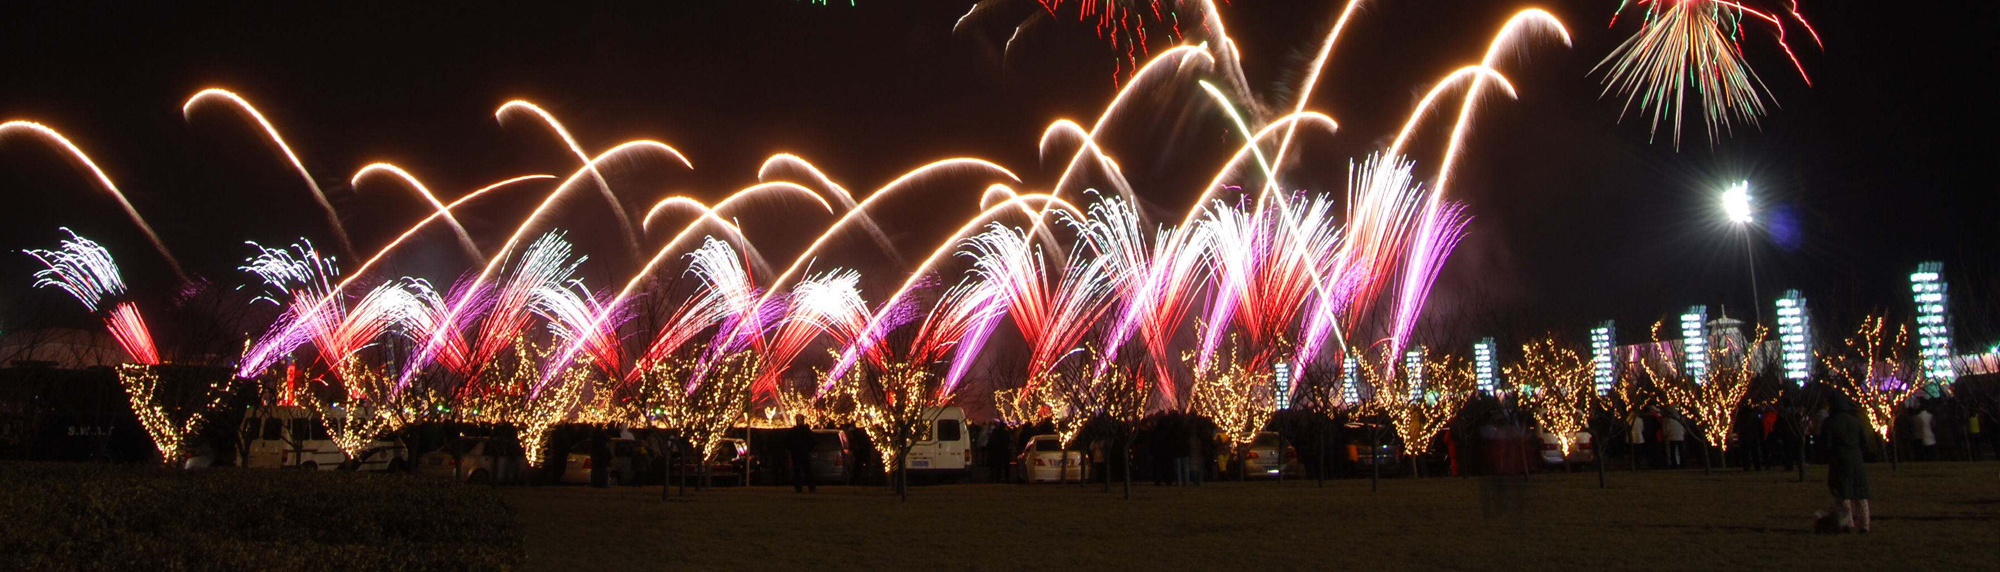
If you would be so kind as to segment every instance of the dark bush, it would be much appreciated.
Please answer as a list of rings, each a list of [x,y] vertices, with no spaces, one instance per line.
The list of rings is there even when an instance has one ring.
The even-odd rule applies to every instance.
[[[0,463],[0,569],[415,569],[517,569],[524,557],[522,534],[501,499],[488,489],[398,474],[220,469],[188,472],[141,466],[37,463]]]

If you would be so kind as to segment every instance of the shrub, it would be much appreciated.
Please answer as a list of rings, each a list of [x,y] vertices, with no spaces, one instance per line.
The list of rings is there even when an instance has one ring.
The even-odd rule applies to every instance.
[[[524,557],[522,536],[509,510],[491,490],[397,474],[219,469],[189,472],[142,466],[35,463],[6,463],[0,468],[0,569],[272,569],[276,568],[417,569],[517,569]]]

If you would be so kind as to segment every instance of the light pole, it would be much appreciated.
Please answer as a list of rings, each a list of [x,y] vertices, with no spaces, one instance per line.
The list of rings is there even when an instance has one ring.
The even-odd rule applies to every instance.
[[[1730,223],[1743,232],[1744,241],[1749,268],[1750,282],[1752,293],[1753,314],[1757,324],[1761,326],[1761,307],[1756,281],[1754,257],[1754,243],[1748,229],[1754,222],[1752,204],[1747,181],[1739,181],[1722,193],[1722,207]]]

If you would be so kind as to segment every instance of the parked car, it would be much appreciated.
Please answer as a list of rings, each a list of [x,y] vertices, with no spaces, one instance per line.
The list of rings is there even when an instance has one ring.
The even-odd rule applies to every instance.
[[[811,454],[810,463],[811,474],[816,482],[830,484],[850,484],[854,475],[854,457],[844,432],[832,429],[814,430],[815,448]]]
[[[1017,481],[1027,483],[1080,481],[1088,477],[1088,467],[1082,463],[1083,453],[1077,450],[1064,451],[1058,435],[1040,435],[1031,438],[1024,446],[1015,463],[1015,476]]]
[[[514,483],[520,480],[523,467],[527,465],[525,457],[518,444],[482,436],[456,439],[437,450],[423,455],[418,462],[419,474],[450,478],[455,481],[479,484],[494,483]]]
[[[912,477],[929,476],[962,477],[968,474],[972,461],[972,441],[970,432],[966,428],[966,418],[964,410],[955,406],[927,412],[929,420],[919,423],[917,441],[904,460],[904,466],[911,471]]]
[[[1557,435],[1547,432],[1539,432],[1541,444],[1541,456],[1543,463],[1547,465],[1586,464],[1596,462],[1596,455],[1590,434],[1586,432],[1571,433],[1571,446],[1566,456]]]
[[[1244,450],[1243,457],[1239,468],[1247,478],[1273,477],[1280,476],[1280,470],[1286,475],[1299,475],[1302,470],[1296,449],[1288,444],[1281,447],[1281,439],[1277,433],[1267,431],[1258,433],[1253,440]]]
[[[362,450],[356,459],[350,460],[331,437],[323,421],[304,407],[292,406],[255,407],[245,415],[240,428],[242,443],[243,466],[250,468],[298,468],[306,470],[324,470],[347,469],[370,471],[396,471],[407,470],[409,455],[407,447],[393,436],[378,437]]]
[[[613,486],[632,486],[648,484],[659,480],[655,470],[660,457],[645,443],[636,439],[608,439],[609,455],[605,469],[608,483]],[[560,482],[574,484],[589,484],[594,463],[589,444],[585,443],[567,455]]]
[[[1374,456],[1369,455],[1370,442],[1366,440],[1354,440],[1348,444],[1346,453],[1348,461],[1364,467],[1372,463],[1377,463],[1383,466],[1395,467],[1402,463],[1400,459],[1402,452],[1398,444],[1383,442]]]
[[[697,479],[706,478],[711,485],[719,480],[726,482],[733,480],[745,485],[749,483],[747,470],[753,465],[754,457],[744,439],[732,437],[721,438],[715,450],[702,465],[697,465],[689,456],[676,456],[681,461],[674,469],[673,478],[680,479],[685,483],[694,483]],[[705,467],[706,473],[701,473]]]

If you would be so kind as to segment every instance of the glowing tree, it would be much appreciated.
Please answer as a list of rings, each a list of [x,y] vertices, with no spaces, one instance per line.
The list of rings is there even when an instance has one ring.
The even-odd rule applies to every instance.
[[[1233,343],[1219,364],[1214,362],[1204,369],[1196,366],[1201,359],[1191,352],[1182,358],[1195,371],[1189,406],[1192,413],[1209,418],[1237,451],[1252,442],[1276,409],[1272,383],[1272,372],[1265,370],[1253,370],[1251,365],[1239,359]]]
[[[1562,453],[1567,457],[1574,445],[1574,435],[1588,428],[1594,385],[1592,362],[1573,349],[1560,343],[1551,334],[1543,339],[1522,345],[1522,360],[1506,368],[1506,373],[1518,386],[1519,403],[1530,411],[1543,431],[1553,434],[1558,439]]]
[[[1724,453],[1725,463],[1728,444],[1727,433],[1734,425],[1735,415],[1749,393],[1757,374],[1754,364],[1767,333],[1766,328],[1758,326],[1753,337],[1747,340],[1738,340],[1726,335],[1699,345],[1708,355],[1700,374],[1696,375],[1683,371],[1684,361],[1671,343],[1660,340],[1663,321],[1653,328],[1653,344],[1659,359],[1641,360],[1652,383],[1660,392],[1664,403],[1677,409],[1691,425],[1690,429],[1705,439],[1703,461],[1706,468],[1709,462],[1708,447],[1712,446]]]
[[[1891,329],[1885,316],[1876,315],[1865,318],[1852,335],[1845,339],[1842,347],[1820,357],[1832,385],[1852,399],[1863,417],[1891,449],[1892,467],[1895,467],[1895,440],[1891,436],[1896,417],[1905,403],[1919,392],[1928,383],[1918,355],[1911,346],[1908,328],[1899,324]]]
[[[1143,355],[1137,348],[1128,348],[1115,359],[1106,359],[1096,350],[1086,350],[1070,357],[1059,366],[1043,387],[1066,415],[1057,422],[1066,448],[1076,446],[1078,437],[1087,442],[1107,442],[1113,445],[1125,470],[1124,498],[1130,499],[1130,466],[1131,448],[1140,423],[1147,411],[1152,390],[1142,379],[1144,366]],[[1105,484],[1108,490],[1110,480],[1107,474]]]
[[[1414,350],[1424,371],[1412,375],[1409,367],[1397,368],[1386,347],[1380,360],[1361,359],[1357,362],[1360,377],[1371,391],[1363,405],[1365,410],[1388,419],[1414,467],[1420,467],[1420,457],[1429,452],[1435,437],[1444,431],[1456,417],[1459,411],[1476,391],[1476,375],[1469,361],[1448,355],[1433,356],[1427,349]]]
[[[751,397],[751,387],[760,372],[761,359],[752,352],[741,351],[710,360],[684,356],[654,361],[650,367],[640,373],[639,406],[649,426],[672,431],[679,439],[688,443],[698,464],[704,468],[717,449],[726,430],[743,417]]]
[[[63,289],[103,321],[114,339],[134,362],[121,365],[115,373],[134,413],[166,463],[173,466],[187,456],[185,439],[199,430],[209,412],[216,409],[230,392],[231,380],[226,379],[209,385],[206,396],[201,404],[187,410],[169,405],[163,391],[158,367],[161,360],[147,324],[133,301],[125,299],[126,287],[118,267],[106,249],[95,242],[63,229],[71,237],[54,250],[26,250],[47,268],[35,273],[36,286]]]
[[[850,396],[855,406],[855,421],[868,435],[891,474],[896,493],[906,502],[908,490],[908,472],[904,464],[909,451],[922,438],[923,428],[939,416],[943,407],[949,404],[950,394],[941,392],[939,377],[926,368],[900,360],[891,360],[881,367],[860,367],[851,369],[834,383]]]
[[[1635,417],[1657,402],[1657,395],[1645,384],[1644,367],[1628,367],[1617,368],[1617,373],[1607,391],[1597,395],[1593,401],[1598,411],[1605,412],[1615,427],[1622,427],[1628,439],[1631,432],[1643,430],[1642,425],[1634,422]],[[1628,453],[1628,459],[1633,469],[1637,468],[1638,453],[1636,449]],[[1601,461],[1605,445],[1599,437],[1597,445]],[[1614,430],[1606,435],[1619,432]]]

